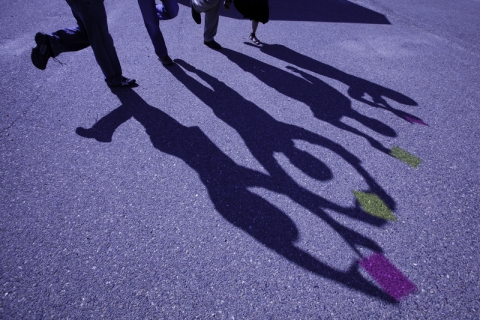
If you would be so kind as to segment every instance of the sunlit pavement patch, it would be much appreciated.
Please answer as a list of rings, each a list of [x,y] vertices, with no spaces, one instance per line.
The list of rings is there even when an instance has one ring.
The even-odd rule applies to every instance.
[[[379,253],[375,253],[369,257],[361,259],[359,263],[372,278],[381,286],[384,291],[398,301],[410,294],[416,291],[416,286],[404,275],[385,257]]]
[[[387,206],[376,194],[357,191],[353,191],[354,194],[360,205],[364,211],[374,216],[387,220],[395,221],[397,217],[395,217]]]
[[[394,146],[391,150],[390,155],[404,162],[412,167],[416,168],[420,165],[421,161],[422,160],[418,158],[404,150],[398,147]]]

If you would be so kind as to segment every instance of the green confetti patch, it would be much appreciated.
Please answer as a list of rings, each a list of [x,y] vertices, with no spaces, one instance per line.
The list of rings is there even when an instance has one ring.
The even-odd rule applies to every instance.
[[[395,221],[397,217],[395,217],[387,206],[376,194],[357,191],[353,191],[354,194],[360,205],[364,211],[374,216],[387,220]]]
[[[418,168],[422,160],[418,158],[404,150],[398,147],[394,146],[391,150],[390,155],[404,162],[414,168]]]

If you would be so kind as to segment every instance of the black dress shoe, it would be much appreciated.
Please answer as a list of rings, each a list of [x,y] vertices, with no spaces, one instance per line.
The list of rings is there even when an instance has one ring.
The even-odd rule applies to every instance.
[[[210,48],[216,50],[221,50],[222,48],[222,46],[214,40],[210,40],[212,41],[204,41],[204,44]]]
[[[122,76],[122,78],[119,82],[113,83],[109,83],[108,86],[112,88],[119,87],[129,88],[134,87],[138,87],[138,84],[137,84],[135,79],[130,79]]]
[[[31,54],[31,60],[35,67],[41,70],[45,70],[49,59],[53,57],[53,53],[50,44],[48,35],[40,32],[35,35],[36,47],[32,49]]]

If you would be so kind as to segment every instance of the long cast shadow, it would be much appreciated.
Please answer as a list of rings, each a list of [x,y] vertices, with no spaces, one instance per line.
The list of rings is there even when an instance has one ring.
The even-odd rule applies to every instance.
[[[295,51],[281,44],[269,44],[263,43],[262,46],[255,46],[249,43],[244,43],[260,50],[264,53],[292,65],[344,83],[348,86],[348,94],[351,98],[371,106],[384,109],[411,123],[417,123],[427,125],[421,119],[409,113],[394,108],[389,104],[388,100],[401,104],[409,106],[418,106],[417,102],[411,98],[401,93],[358,77],[352,75]]]
[[[378,24],[390,24],[389,20],[382,14],[375,11],[346,0],[290,0],[274,1],[270,0],[270,20],[297,21],[331,22],[340,23]],[[230,11],[221,10],[221,16],[237,19],[243,19],[243,16],[235,10],[232,4]],[[178,3],[190,8],[190,0],[178,0]]]
[[[298,229],[292,220],[283,212],[248,188],[258,187],[278,192],[286,192],[303,205],[306,201],[297,198],[305,195],[307,191],[299,190],[289,191],[284,189],[300,188],[280,177],[275,177],[238,165],[226,155],[197,127],[186,127],[162,111],[149,105],[132,89],[113,90],[123,104],[101,119],[89,129],[77,128],[77,133],[83,137],[94,138],[100,141],[111,141],[115,129],[129,119],[134,118],[142,124],[156,149],[179,158],[197,172],[202,182],[207,188],[210,198],[216,209],[225,219],[251,236],[264,245],[297,265],[318,275],[335,281],[348,287],[393,304],[398,302],[362,276],[358,269],[358,261],[354,262],[347,271],[337,270],[320,261],[307,252],[295,246],[295,242],[298,238]],[[357,246],[362,246],[377,252],[383,251],[376,243],[352,230],[341,225],[320,209],[315,209],[315,213],[334,229],[358,253]],[[205,88],[201,83],[195,84],[193,79],[187,84],[196,92]],[[173,73],[182,78],[184,73],[179,67],[175,67]],[[324,207],[328,207],[327,201],[321,198],[316,203],[323,203]],[[314,200],[312,195],[308,195],[308,200]],[[324,174],[323,179],[328,179],[328,173]],[[336,209],[343,210],[338,206],[331,206]],[[200,94],[212,94],[206,91]]]
[[[359,159],[340,145],[324,137],[300,127],[282,122],[275,119],[262,109],[243,97],[235,91],[217,79],[177,58],[175,62],[187,70],[195,73],[211,86],[213,90],[203,85],[178,68],[168,68],[170,72],[205,104],[211,108],[215,115],[237,131],[243,139],[250,151],[268,172],[272,178],[280,181],[279,186],[283,186],[284,190],[275,190],[288,196],[298,203],[303,203],[306,208],[314,212],[316,207],[331,209],[354,218],[359,218],[358,211],[354,212],[336,205],[324,199],[320,202],[306,195],[306,193],[292,195],[290,190],[299,190],[298,186],[283,169],[274,158],[275,152],[282,153],[299,169],[312,178],[322,181],[332,179],[332,174],[329,168],[319,160],[310,154],[295,147],[295,140],[302,140],[330,150],[340,156],[362,176],[372,192],[378,195],[393,210],[395,206],[395,202],[376,182],[366,170],[362,167]],[[366,217],[362,216],[362,220],[366,220]]]
[[[364,126],[380,134],[391,137],[396,137],[396,132],[390,127],[376,119],[368,117],[358,112],[352,108],[350,99],[345,96],[337,90],[321,80],[293,67],[288,68],[301,76],[296,75],[230,49],[224,47],[220,52],[237,65],[280,93],[295,100],[302,102],[308,106],[316,118],[320,120],[328,123],[338,128],[364,138],[369,142],[372,147],[386,154],[390,154],[390,150],[382,145],[379,141],[354,127],[342,122],[342,118],[347,117],[352,119],[360,123]]]

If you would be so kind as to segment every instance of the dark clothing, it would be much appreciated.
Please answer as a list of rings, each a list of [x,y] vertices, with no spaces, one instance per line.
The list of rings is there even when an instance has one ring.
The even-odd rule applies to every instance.
[[[77,26],[73,28],[68,28],[56,31],[49,38],[50,45],[53,52],[54,57],[64,52],[78,51],[91,46],[96,60],[102,71],[105,77],[107,84],[112,85],[122,81],[122,71],[114,45],[113,41],[108,29],[107,18],[104,5],[103,0],[65,0],[71,8],[73,15],[77,21]]]
[[[269,22],[269,7],[268,0],[234,0],[234,6],[244,17],[254,21],[265,23]]]
[[[140,7],[145,26],[154,46],[155,52],[159,58],[168,55],[168,51],[165,43],[164,38],[159,26],[159,21],[174,19],[178,15],[179,7],[176,0],[161,0],[159,4],[155,4],[155,0],[138,0],[139,7]]]
[[[205,13],[204,36],[204,42],[211,42],[214,38],[217,32],[219,22],[220,8],[224,1],[216,0],[191,0],[192,8],[199,13]]]

